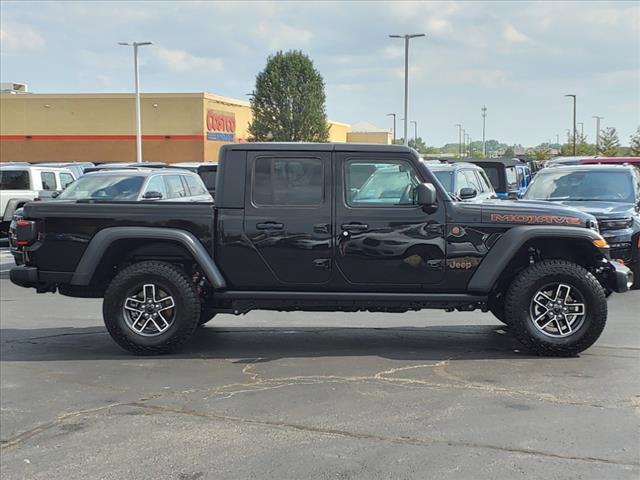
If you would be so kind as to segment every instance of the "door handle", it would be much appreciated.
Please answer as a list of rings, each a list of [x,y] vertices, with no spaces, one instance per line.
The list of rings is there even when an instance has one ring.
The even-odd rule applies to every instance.
[[[257,223],[255,227],[259,230],[281,230],[284,228],[284,224],[272,221],[261,223]]]
[[[367,224],[359,223],[346,223],[341,225],[342,230],[349,232],[359,232],[364,231],[369,229],[369,226]]]

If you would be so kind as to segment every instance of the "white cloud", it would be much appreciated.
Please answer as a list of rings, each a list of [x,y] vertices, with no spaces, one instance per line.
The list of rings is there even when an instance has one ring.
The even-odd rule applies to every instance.
[[[268,46],[271,50],[292,49],[298,49],[309,44],[314,35],[308,30],[287,25],[283,23],[275,23],[271,21],[260,21],[255,29],[253,35],[262,43]]]
[[[503,39],[510,43],[532,43],[532,39],[527,36],[519,31],[514,27],[512,25],[508,24],[505,28],[503,32]]]
[[[26,24],[4,22],[0,28],[0,42],[2,51],[11,52],[17,52],[27,50],[37,50],[42,48],[45,43],[44,38],[30,26]]]
[[[159,47],[154,47],[153,50],[154,55],[170,69],[176,72],[187,72],[196,69],[208,69],[218,71],[222,70],[223,66],[223,61],[218,58],[202,57],[190,54],[184,50],[176,49],[170,49]]]

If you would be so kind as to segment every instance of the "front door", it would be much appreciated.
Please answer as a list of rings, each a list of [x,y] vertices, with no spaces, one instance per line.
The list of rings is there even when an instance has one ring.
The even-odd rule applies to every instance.
[[[444,222],[445,218],[444,207],[441,203],[436,211],[428,213],[414,203],[413,196],[416,184],[430,180],[421,177],[425,172],[418,172],[408,159],[388,154],[345,153],[336,153],[335,167],[337,180],[335,229],[337,240],[335,261],[338,269],[347,282],[354,285],[388,285],[390,290],[401,288],[421,289],[426,286],[438,283],[443,280],[445,264]]]
[[[331,152],[280,152],[274,151],[254,152],[248,153],[248,179],[245,203],[244,232],[262,261],[273,277],[270,286],[282,285],[290,288],[295,285],[322,284],[329,280],[332,270],[332,238],[331,205],[332,192],[331,177]]]

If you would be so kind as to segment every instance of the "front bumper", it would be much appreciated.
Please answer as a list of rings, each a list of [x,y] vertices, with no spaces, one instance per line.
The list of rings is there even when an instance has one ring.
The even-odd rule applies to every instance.
[[[627,267],[615,261],[608,261],[609,266],[605,281],[605,286],[611,290],[620,293],[629,291],[634,282],[634,276],[632,271]]]

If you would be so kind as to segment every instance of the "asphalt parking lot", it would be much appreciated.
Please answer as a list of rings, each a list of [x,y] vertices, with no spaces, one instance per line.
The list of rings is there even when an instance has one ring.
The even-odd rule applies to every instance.
[[[6,275],[12,259],[4,251],[0,255],[1,398],[1,477],[8,479],[171,479],[179,480],[267,478],[290,479],[326,478],[507,479],[523,478],[574,479],[637,479],[640,474],[640,328],[638,321],[640,291],[611,297],[609,323],[599,342],[576,359],[554,359],[528,356],[492,316],[480,313],[332,314],[255,312],[243,317],[221,316],[200,331],[184,353],[167,357],[140,358],[129,355],[113,343],[102,325],[100,300],[84,300],[34,292],[11,285]]]

